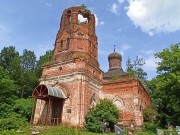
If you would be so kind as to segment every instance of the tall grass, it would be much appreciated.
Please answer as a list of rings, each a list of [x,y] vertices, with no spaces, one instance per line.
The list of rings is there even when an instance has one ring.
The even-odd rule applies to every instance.
[[[101,133],[95,133],[87,132],[82,129],[81,129],[74,127],[60,126],[54,126],[56,127],[52,127],[48,129],[43,132],[42,132],[38,135],[104,135]],[[111,135],[113,134],[108,134]]]

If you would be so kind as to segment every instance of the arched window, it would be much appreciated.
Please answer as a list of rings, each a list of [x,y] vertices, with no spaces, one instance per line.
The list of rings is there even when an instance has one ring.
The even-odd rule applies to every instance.
[[[113,100],[113,104],[117,106],[116,107],[120,110],[122,109],[123,106],[124,108],[124,103],[122,99],[117,96],[115,96],[115,98]]]
[[[116,100],[112,103],[115,104],[118,109],[120,109],[123,105],[121,101],[120,100]]]
[[[96,106],[97,102],[96,103],[97,98],[96,100],[96,94],[94,92],[90,99],[90,108],[94,108]]]
[[[63,40],[61,40],[60,49],[61,52],[63,49]]]
[[[71,22],[71,13],[70,9],[67,13],[67,18],[68,22]]]
[[[115,62],[112,62],[112,67],[115,67]]]
[[[140,111],[142,111],[142,105],[140,105]]]
[[[67,38],[66,43],[66,49],[69,49],[69,46],[70,40],[71,39]]]

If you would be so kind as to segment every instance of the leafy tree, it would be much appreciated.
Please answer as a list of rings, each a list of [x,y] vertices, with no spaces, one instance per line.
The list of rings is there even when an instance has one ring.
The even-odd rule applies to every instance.
[[[31,96],[32,92],[33,89],[37,86],[39,82],[38,79],[39,79],[38,77],[34,71],[28,71],[22,70],[21,74],[18,80],[18,96],[21,98],[27,98]]]
[[[39,76],[37,76],[36,71],[37,67],[36,66],[36,58],[35,53],[26,49],[25,49],[21,57],[18,52],[14,49],[16,48],[11,46],[9,47],[5,47],[1,50],[0,55],[0,108],[0,130],[5,130],[16,129],[20,127],[21,126],[26,125],[28,120],[30,120],[31,111],[32,107],[32,99],[27,98],[27,97],[31,96],[33,88],[39,83],[38,80]],[[17,98],[20,97],[24,97],[20,99]]]
[[[39,61],[37,63],[36,75],[39,77],[41,76],[42,72],[42,71],[41,67],[46,64],[48,64],[51,60],[53,55],[53,51],[49,50],[50,51],[46,51],[45,55],[41,56],[40,57]]]
[[[1,50],[0,57],[0,65],[5,69],[6,69],[11,79],[16,80],[16,82],[19,78],[21,71],[20,63],[21,63],[20,59],[19,52],[18,53],[15,49],[15,47],[11,46],[7,47],[5,47]]]
[[[154,106],[157,107],[158,115],[159,113],[158,118],[160,121],[160,125],[163,127],[169,123],[175,126],[176,125],[180,123],[180,96],[180,48],[180,44],[174,44],[176,45],[171,45],[170,48],[165,49],[161,52],[154,54],[158,58],[162,60],[156,64],[158,64],[157,71],[160,74],[153,79],[148,83],[148,88],[153,89],[152,93],[151,93]]]
[[[2,67],[0,65],[0,103],[12,103],[15,98],[16,100],[16,86],[13,80],[11,79],[10,78],[8,74],[7,70],[6,70]]]
[[[19,54],[15,49],[15,47],[11,46],[9,47],[5,47],[1,50],[0,57],[0,64],[3,68],[8,69],[10,65],[10,64],[14,59],[15,58],[18,56],[19,56]]]
[[[97,104],[96,108],[93,109],[89,111],[85,118],[86,124],[85,122],[85,126],[88,131],[95,132],[102,132],[102,125],[104,120],[105,120],[110,123],[110,127],[113,127],[114,123],[118,122],[119,112],[117,108],[110,100],[106,99],[103,100],[99,100],[101,101]]]
[[[17,71],[16,73],[18,76],[18,78],[16,79],[18,87],[17,92],[18,90],[18,96],[22,98],[26,98],[30,96],[31,96],[32,91],[34,87],[38,84],[38,76],[37,78],[35,70],[36,68],[36,57],[33,51],[30,51],[26,49],[24,49],[23,52],[22,56],[20,56],[20,65],[19,63],[20,67],[16,69],[18,70]]]
[[[144,111],[144,122],[146,122],[154,124],[154,122],[156,119],[157,113],[155,109],[151,107],[147,108],[146,108],[142,111]]]
[[[36,63],[36,57],[33,51],[30,51],[26,49],[23,50],[23,55],[21,57],[21,64],[24,70],[27,71],[33,71],[35,69]]]
[[[144,72],[143,68],[142,68],[145,63],[146,62],[142,59],[144,58],[140,58],[137,56],[135,60],[132,61],[129,57],[126,63],[127,68],[126,69],[126,70],[131,76],[139,78],[142,82],[146,82],[147,74],[148,73]]]

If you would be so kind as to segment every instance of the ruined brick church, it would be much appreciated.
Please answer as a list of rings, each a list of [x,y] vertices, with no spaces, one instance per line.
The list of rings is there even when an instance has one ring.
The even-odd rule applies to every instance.
[[[140,81],[137,79],[130,77],[128,73],[124,72],[121,65],[122,57],[119,53],[114,50],[107,58],[109,63],[109,69],[107,72],[103,72],[100,68],[98,61],[98,43],[95,31],[95,16],[90,11],[83,7],[79,6],[80,7],[72,7],[64,10],[61,20],[59,30],[56,37],[53,57],[49,64],[42,66],[43,70],[39,85],[34,90],[32,94],[33,98],[36,99],[36,103],[33,108],[32,121],[33,125],[44,124],[51,125],[64,123],[75,126],[83,126],[87,112],[92,108],[95,107],[99,100],[105,98],[109,99],[118,107],[120,114],[119,123],[125,126],[129,126],[133,122],[137,126],[143,126],[143,109],[148,106],[150,106],[150,98],[147,91]],[[78,17],[83,17],[84,21],[79,20]]]

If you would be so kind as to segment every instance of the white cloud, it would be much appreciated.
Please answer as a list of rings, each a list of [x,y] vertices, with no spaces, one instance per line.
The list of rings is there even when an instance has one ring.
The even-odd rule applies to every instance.
[[[112,12],[117,15],[119,15],[119,11],[118,11],[120,7],[120,5],[124,3],[126,1],[124,0],[117,0],[118,3],[117,4],[115,3],[112,4],[111,8],[111,12]]]
[[[99,21],[99,19],[95,13],[94,12],[95,20],[95,24],[96,26],[100,25],[104,25],[105,22],[103,21]]]
[[[119,13],[118,12],[118,8],[119,6],[115,3],[113,3],[112,7],[111,5],[111,10],[114,14],[118,15]]]
[[[153,35],[155,34],[151,31],[147,33],[149,34],[148,35],[151,37],[155,36]]]
[[[118,0],[119,4],[121,4],[125,2],[125,0]]]
[[[83,17],[81,14],[78,14],[78,19],[79,23],[85,22],[89,19]]]
[[[156,58],[153,56],[148,57],[150,58],[145,59],[145,63],[144,67],[145,69],[150,71],[154,70],[155,71],[157,67],[157,64],[155,64],[161,60]]]
[[[100,21],[98,20],[102,20],[98,18],[97,14],[93,13],[95,17],[95,26],[102,25],[104,25],[105,22],[104,21]]]
[[[173,32],[179,30],[180,30],[180,6],[180,0],[136,0],[127,0],[129,1],[129,5],[127,8],[127,14],[129,17],[137,27],[140,27],[142,31],[147,33],[151,36],[152,36],[156,33],[163,32]]]
[[[96,14],[94,12],[95,20],[95,25],[98,26],[98,22],[99,20]]]

